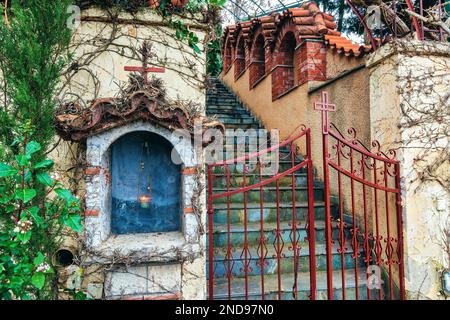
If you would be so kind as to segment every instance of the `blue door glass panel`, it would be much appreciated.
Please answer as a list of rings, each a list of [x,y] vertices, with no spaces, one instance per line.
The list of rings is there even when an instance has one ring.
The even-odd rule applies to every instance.
[[[112,184],[112,215],[111,228],[113,234],[149,233],[154,232],[167,232],[180,230],[180,166],[173,163],[171,159],[172,145],[165,139],[155,134],[146,132],[134,132],[126,135],[117,140],[111,148]],[[140,196],[151,194],[152,200],[148,205],[143,205],[138,200]]]

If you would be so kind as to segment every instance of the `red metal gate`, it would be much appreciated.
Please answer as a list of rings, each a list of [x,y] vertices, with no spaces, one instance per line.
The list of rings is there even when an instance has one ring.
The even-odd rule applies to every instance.
[[[302,129],[302,132],[287,140],[270,148],[241,157],[208,165],[208,194],[209,230],[208,235],[209,255],[208,260],[209,298],[241,299],[298,298],[298,271],[299,255],[302,249],[299,242],[308,243],[309,267],[309,294],[311,299],[315,299],[315,262],[313,178],[310,144],[310,129]],[[284,156],[276,157],[275,173],[265,173],[267,155],[275,152],[277,156],[280,151],[287,151]],[[306,148],[305,158],[298,158],[296,148],[301,142]],[[221,183],[225,187],[223,191],[213,192]],[[237,221],[241,221],[241,227],[236,228],[233,224]],[[236,201],[241,205],[236,215]],[[298,202],[299,198],[306,200],[304,205]],[[300,219],[302,211],[305,219]],[[299,191],[300,184],[304,189]],[[282,204],[283,201],[293,202]],[[304,198],[297,192],[302,192]],[[275,201],[269,205],[270,200]]]
[[[348,139],[343,135],[334,124],[329,122],[328,111],[336,112],[336,106],[329,103],[327,92],[322,92],[322,101],[314,104],[315,109],[322,111],[323,163],[323,171],[325,190],[327,249],[327,281],[328,299],[334,299],[333,288],[339,285],[342,289],[342,299],[346,299],[347,281],[351,281],[355,288],[354,299],[405,299],[403,249],[402,216],[399,161],[395,160],[395,150],[390,150],[385,154],[377,141],[372,141],[373,152],[358,139],[354,127],[348,130]],[[333,279],[332,260],[332,248],[335,243],[342,262],[345,254],[349,252],[355,261],[352,277],[345,268],[345,264],[341,262],[341,269],[338,273],[338,285]],[[358,267],[357,261],[362,256],[365,270]],[[337,207],[336,214],[332,214],[332,205]],[[365,292],[361,292],[361,283],[365,286]],[[333,204],[333,194],[336,198]]]
[[[323,161],[313,163],[311,145],[311,130],[305,128],[298,134],[270,148],[241,157],[208,165],[208,255],[209,299],[312,299],[321,298],[334,299],[405,299],[401,194],[400,183],[400,165],[393,150],[383,153],[378,142],[372,142],[373,151],[357,138],[355,128],[348,129],[348,139],[328,120],[328,112],[336,110],[336,106],[329,103],[327,93],[322,91],[322,101],[314,104],[315,110],[322,110],[322,127]],[[272,173],[265,173],[267,155],[277,151],[286,156],[276,157],[276,170]],[[320,201],[315,193],[318,183],[322,184],[323,193],[324,225],[320,227],[319,215]],[[313,165],[323,168],[313,182]],[[306,155],[302,158],[297,151],[300,145]],[[319,228],[324,233],[323,240],[319,234]]]

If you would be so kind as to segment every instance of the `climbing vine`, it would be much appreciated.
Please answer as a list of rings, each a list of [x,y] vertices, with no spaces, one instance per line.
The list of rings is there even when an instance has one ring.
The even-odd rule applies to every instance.
[[[89,7],[94,5],[104,9],[108,9],[115,8],[133,13],[137,13],[141,9],[146,8],[153,5],[156,12],[167,21],[170,26],[175,30],[175,38],[186,43],[193,49],[196,54],[202,54],[199,45],[199,39],[196,33],[190,30],[187,24],[181,18],[189,14],[194,15],[200,13],[212,13],[212,20],[217,20],[219,10],[226,2],[226,0],[188,0],[185,6],[176,5],[176,3],[183,3],[183,1],[163,0],[133,0],[129,1],[123,0],[76,0],[77,5],[82,9]],[[216,75],[221,69],[220,39],[221,31],[217,31],[221,29],[220,23],[212,23],[211,33],[215,36],[210,38],[206,50],[208,56],[207,61],[208,65],[207,68],[209,74]]]

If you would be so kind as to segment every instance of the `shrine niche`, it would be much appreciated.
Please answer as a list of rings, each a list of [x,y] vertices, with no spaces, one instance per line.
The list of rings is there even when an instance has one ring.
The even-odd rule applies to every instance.
[[[206,215],[202,186],[204,181],[201,150],[195,148],[194,138],[199,138],[201,146],[209,143],[208,129],[217,129],[224,131],[223,125],[218,121],[204,117],[194,103],[183,101],[173,101],[167,98],[163,82],[155,77],[149,77],[149,73],[164,72],[164,69],[149,67],[150,46],[145,42],[142,48],[142,67],[125,67],[124,71],[134,71],[129,76],[129,81],[114,98],[103,98],[92,101],[89,108],[82,108],[77,102],[63,103],[57,111],[55,117],[55,126],[60,136],[66,140],[82,143],[86,150],[85,186],[86,190],[85,201],[86,205],[84,242],[86,250],[85,255],[88,264],[117,264],[109,272],[104,285],[106,298],[114,298],[123,295],[151,295],[164,293],[143,284],[139,277],[123,282],[124,277],[131,277],[140,270],[159,270],[153,276],[171,280],[174,289],[168,293],[179,292],[182,277],[179,273],[185,260],[193,261],[203,256],[204,240],[203,233]],[[130,281],[136,284],[131,290],[123,283]],[[184,138],[180,138],[180,130],[185,134]],[[134,271],[129,271],[129,265],[138,265],[131,267]],[[155,267],[154,263],[163,265]]]
[[[180,231],[180,193],[181,169],[179,165],[174,164],[171,158],[172,145],[165,139],[155,134],[144,132],[134,132],[124,135],[111,145],[111,179],[112,187],[111,234],[125,234],[136,233]]]

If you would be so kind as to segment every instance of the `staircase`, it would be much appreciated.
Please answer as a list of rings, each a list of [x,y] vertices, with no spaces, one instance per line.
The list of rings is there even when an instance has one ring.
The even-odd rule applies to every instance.
[[[221,198],[214,202],[214,255],[216,264],[215,268],[214,299],[228,299],[228,286],[231,285],[231,298],[236,300],[245,299],[244,253],[244,193],[231,196],[230,213],[228,217],[227,198]],[[216,117],[225,124],[227,129],[264,129],[258,120],[220,80],[212,78],[212,86],[207,93],[207,115]],[[338,253],[338,230],[333,228],[333,237],[336,241],[333,245],[333,275],[334,299],[343,299],[342,278],[343,273],[345,277],[345,299],[355,299],[356,293],[355,268],[358,272],[358,299],[367,299],[365,264],[363,260],[365,255],[361,251],[361,256],[355,260],[352,256],[350,233],[346,232],[346,245],[348,249],[345,254]],[[277,219],[276,188],[275,183],[264,187],[263,195],[264,203],[264,233],[267,240],[267,255],[264,276],[265,283],[264,294],[265,299],[278,299],[278,261],[276,255],[276,235]],[[248,260],[248,299],[262,299],[261,283],[261,271],[258,254],[260,237],[260,189],[247,192],[247,237],[249,245]],[[292,250],[287,250],[291,242],[292,229],[290,225],[294,204],[292,200],[292,176],[279,180],[281,225],[284,256],[280,264],[282,272],[282,299],[293,299],[294,267],[294,259]],[[301,248],[298,260],[298,294],[297,299],[309,299],[310,287],[309,252],[305,222],[308,212],[307,174],[301,170],[295,173],[297,219],[300,223],[298,234]],[[314,196],[316,241],[315,246],[317,290],[317,299],[327,299],[326,271],[324,190],[321,181],[314,181]],[[213,183],[213,194],[227,192],[227,180],[224,172],[215,172]],[[231,173],[230,188],[238,188],[242,185],[243,175],[236,167],[230,166]],[[281,148],[279,172],[283,172],[292,167],[290,158],[285,157],[290,151]],[[260,181],[257,174],[247,173],[246,179],[247,185]],[[233,249],[231,259],[227,258],[227,244],[229,240]],[[229,285],[227,274],[230,268],[232,272],[231,282]],[[337,215],[337,205],[332,206],[333,215]],[[231,222],[229,239],[227,221]],[[295,163],[299,163],[303,160],[299,156]],[[346,270],[342,273],[342,260]]]

